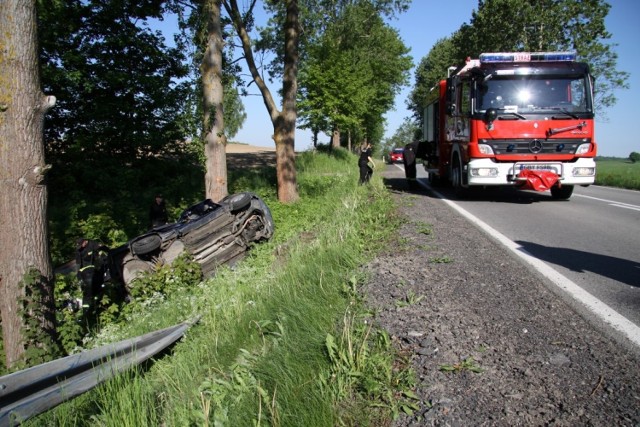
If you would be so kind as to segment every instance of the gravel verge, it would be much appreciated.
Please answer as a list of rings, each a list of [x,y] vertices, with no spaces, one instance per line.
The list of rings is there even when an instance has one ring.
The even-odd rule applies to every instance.
[[[515,426],[519,425],[588,426],[640,426],[640,357],[604,335],[548,289],[545,281],[493,240],[426,191],[410,192],[399,168],[389,168],[382,174],[386,184],[394,194],[403,223],[397,234],[397,244],[368,264],[369,279],[363,290],[368,305],[375,309],[378,323],[390,333],[400,352],[410,356],[418,378],[417,393],[420,399],[420,410],[396,420],[395,426]]]

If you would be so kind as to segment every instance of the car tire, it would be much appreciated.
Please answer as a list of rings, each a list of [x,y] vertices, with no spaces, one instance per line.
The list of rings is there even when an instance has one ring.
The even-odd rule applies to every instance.
[[[122,269],[122,278],[126,288],[129,289],[131,288],[131,283],[140,276],[145,273],[152,272],[154,268],[153,263],[148,261],[144,261],[136,258],[134,258],[125,262]]]
[[[157,234],[149,234],[139,238],[131,243],[131,252],[135,255],[144,255],[154,251],[160,247],[162,242],[162,238]]]
[[[222,204],[226,204],[231,212],[236,212],[247,208],[251,204],[252,196],[250,193],[240,193],[231,195],[224,198],[220,203]]]

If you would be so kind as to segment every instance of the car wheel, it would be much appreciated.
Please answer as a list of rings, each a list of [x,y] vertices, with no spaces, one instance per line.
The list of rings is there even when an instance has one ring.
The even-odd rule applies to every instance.
[[[237,194],[231,195],[224,198],[220,203],[228,205],[231,212],[235,212],[247,208],[250,204],[253,196],[249,193],[239,193]]]
[[[138,255],[142,255],[147,254],[159,248],[162,242],[162,238],[157,234],[150,234],[141,237],[131,243],[131,250],[133,254]]]
[[[130,288],[130,284],[136,279],[143,274],[153,271],[153,263],[148,261],[144,261],[136,258],[132,258],[124,263],[122,271],[122,277],[126,288]]]

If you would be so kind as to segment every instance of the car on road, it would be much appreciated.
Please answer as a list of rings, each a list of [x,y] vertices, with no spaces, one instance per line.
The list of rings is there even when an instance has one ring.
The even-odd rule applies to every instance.
[[[403,162],[404,154],[404,148],[394,148],[389,154],[388,161],[390,164],[398,162]]]
[[[253,243],[269,240],[274,232],[274,224],[270,210],[263,200],[253,193],[244,192],[229,196],[217,203],[206,199],[184,210],[177,222],[157,227],[117,248],[110,250],[108,257],[108,272],[111,280],[123,283],[127,289],[134,285],[135,279],[144,273],[153,271],[157,265],[170,264],[179,256],[186,252],[201,265],[204,277],[211,277],[218,266],[225,264],[232,265],[243,257]]]

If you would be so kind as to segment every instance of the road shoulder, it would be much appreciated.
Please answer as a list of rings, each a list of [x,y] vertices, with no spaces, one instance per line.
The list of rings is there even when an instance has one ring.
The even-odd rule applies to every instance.
[[[444,203],[422,191],[410,192],[399,168],[390,168],[382,174],[384,181],[393,193],[400,213],[406,219],[398,232],[396,249],[378,257],[367,266],[370,278],[364,290],[367,301],[377,311],[377,320],[393,337],[400,351],[411,356],[419,381],[417,393],[422,401],[421,410],[396,422],[397,426],[438,425],[637,425],[640,421],[640,360],[595,329],[544,285],[542,279],[478,229],[459,216]]]

